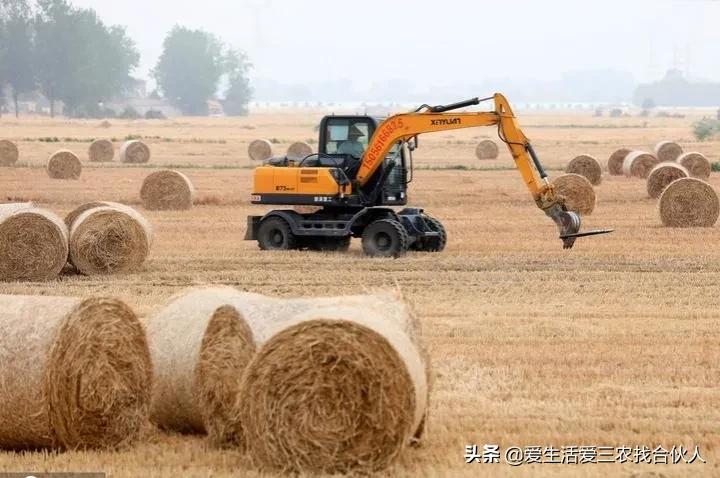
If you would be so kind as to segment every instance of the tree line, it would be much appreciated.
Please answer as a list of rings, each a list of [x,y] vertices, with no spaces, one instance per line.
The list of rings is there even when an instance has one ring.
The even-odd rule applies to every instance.
[[[103,117],[114,113],[103,108],[104,103],[128,94],[136,83],[131,74],[139,65],[140,55],[135,43],[123,26],[105,24],[92,9],[75,7],[67,0],[0,0],[0,108],[5,100],[3,91],[7,89],[17,116],[20,95],[39,91],[49,100],[51,117],[55,115],[56,101],[62,101],[65,113],[70,116]],[[248,75],[251,65],[245,52],[227,46],[220,39],[208,32],[176,26],[168,34],[164,41],[162,54],[152,72],[159,90],[153,94],[161,95],[187,115],[207,115],[207,100],[216,96],[220,85],[224,85],[223,104],[226,115],[247,115],[247,105],[251,96]]]

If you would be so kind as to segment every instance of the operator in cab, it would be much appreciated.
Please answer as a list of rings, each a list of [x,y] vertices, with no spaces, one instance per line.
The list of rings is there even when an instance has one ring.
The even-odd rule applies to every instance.
[[[348,132],[348,139],[342,142],[337,149],[337,154],[347,154],[359,159],[362,158],[365,148],[365,146],[358,139],[366,135],[355,125],[351,125]]]

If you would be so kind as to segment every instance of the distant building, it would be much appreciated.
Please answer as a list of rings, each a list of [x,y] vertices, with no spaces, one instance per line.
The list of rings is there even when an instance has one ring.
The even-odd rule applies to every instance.
[[[652,101],[656,106],[716,106],[720,104],[720,83],[688,81],[680,70],[673,69],[668,71],[663,79],[652,83],[639,85],[633,97],[633,102],[639,106],[648,101]]]

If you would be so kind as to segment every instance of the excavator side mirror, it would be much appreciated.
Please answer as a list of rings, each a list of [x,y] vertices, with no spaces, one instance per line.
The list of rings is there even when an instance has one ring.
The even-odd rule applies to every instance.
[[[412,138],[407,142],[409,150],[412,151],[416,150],[419,146],[419,140],[417,134],[416,136]]]

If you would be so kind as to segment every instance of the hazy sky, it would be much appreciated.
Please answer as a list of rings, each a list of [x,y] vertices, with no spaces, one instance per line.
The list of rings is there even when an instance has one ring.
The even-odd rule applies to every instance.
[[[75,5],[95,8],[106,23],[125,24],[143,54],[137,76],[146,77],[159,56],[164,36],[176,24],[209,30],[234,46],[246,50],[255,66],[254,76],[290,83],[350,76],[360,89],[382,79],[411,78],[420,89],[434,85],[473,83],[488,79],[528,77],[543,79],[557,78],[565,71],[609,68],[631,72],[638,80],[654,79],[674,64],[695,77],[720,80],[720,1],[716,0],[405,0],[191,0],[72,0]]]

